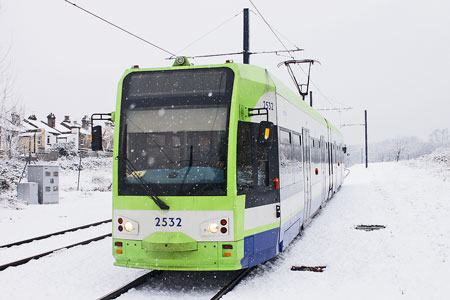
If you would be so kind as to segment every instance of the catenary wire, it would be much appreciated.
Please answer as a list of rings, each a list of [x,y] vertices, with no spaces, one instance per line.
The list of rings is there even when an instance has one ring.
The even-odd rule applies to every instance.
[[[295,59],[294,55],[289,51],[278,35],[275,31],[275,30],[268,22],[253,2],[254,1],[250,0],[249,1],[255,9],[257,13],[272,32],[275,36],[277,39],[287,51],[292,59]],[[318,92],[333,108],[337,108],[332,102],[321,90],[315,83],[311,78],[310,83],[315,87]],[[307,76],[306,72],[301,66],[297,64],[301,71]],[[288,40],[290,43],[297,47],[297,46]],[[346,105],[345,104],[346,108],[351,108]]]
[[[134,37],[158,49],[173,56],[177,55],[173,53],[143,38],[138,36],[127,30],[97,15],[78,5],[67,0],[63,0],[66,2],[83,11],[93,16],[110,25]]]
[[[268,23],[264,17],[253,2],[254,1],[250,0],[249,1],[252,5],[263,20],[275,36],[285,49],[286,50],[290,53],[288,49],[280,38],[276,33],[269,23]],[[291,54],[292,59],[296,59],[292,56]]]
[[[301,49],[296,44],[291,41],[276,28],[272,26],[273,30],[284,39],[297,49]],[[252,10],[249,11],[259,18],[264,22],[262,18],[259,14]]]
[[[212,29],[208,32],[204,34],[197,39],[193,41],[186,46],[182,49],[176,52],[181,53],[204,38],[212,33],[216,31],[233,20],[235,18],[242,14],[242,11],[229,18],[217,26]],[[173,58],[173,57],[174,56],[170,57]]]

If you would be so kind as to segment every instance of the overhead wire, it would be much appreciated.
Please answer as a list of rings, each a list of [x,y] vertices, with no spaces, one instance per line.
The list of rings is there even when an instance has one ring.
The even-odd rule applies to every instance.
[[[204,38],[212,33],[216,31],[233,20],[235,18],[242,14],[242,11],[240,11],[240,12],[234,15],[223,22],[198,38],[190,43],[189,43],[186,47],[176,52],[181,53]],[[174,56],[170,57],[173,58],[173,57]]]
[[[63,0],[66,2],[83,11],[87,13],[116,28],[140,40],[160,50],[173,56],[177,55],[173,53],[149,41],[119,26],[97,15],[78,5],[67,0]]]
[[[250,0],[249,1],[252,5],[263,20],[275,36],[285,49],[291,56],[293,60],[294,59],[295,59],[290,52],[283,42],[276,33],[272,27],[267,21],[256,6],[253,2],[254,1]]]
[[[291,41],[285,36],[276,28],[272,26],[273,30],[276,32],[288,42],[297,49],[301,49],[296,44]],[[259,14],[254,11],[250,9],[250,12],[254,14],[256,16],[262,20],[264,19],[259,15]]]
[[[275,30],[268,22],[253,2],[254,1],[250,0],[249,1],[256,11],[258,16],[260,17],[269,28],[276,38],[282,45],[287,51],[292,59],[295,59],[294,55],[289,51],[278,35],[275,31]],[[312,79],[310,81],[314,87],[315,87],[318,92],[332,107],[336,109],[337,108],[332,102],[321,90],[315,83]],[[297,64],[301,71],[307,76],[307,74],[305,70],[298,64]],[[293,45],[298,48],[296,45],[288,40]],[[350,109],[351,108],[346,105],[345,104],[346,108]],[[288,39],[284,37],[286,40]]]

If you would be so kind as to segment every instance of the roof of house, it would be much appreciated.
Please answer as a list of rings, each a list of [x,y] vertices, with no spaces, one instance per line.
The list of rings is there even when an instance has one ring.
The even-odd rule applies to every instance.
[[[57,130],[58,132],[63,133],[70,133],[71,131],[71,130],[62,125],[58,123],[57,122],[53,128]],[[46,122],[42,121],[41,122],[47,125],[48,126],[49,126]]]
[[[31,137],[35,136],[36,133],[34,132],[32,132],[28,131],[30,132],[25,132],[20,134],[19,136],[22,137]]]
[[[61,122],[61,124],[62,125],[67,128],[71,129],[74,128],[81,128],[81,125],[77,123],[74,122],[70,122],[65,121]]]
[[[60,134],[57,138],[57,139],[61,139],[70,137],[74,135],[75,134],[69,133],[63,133],[65,134]]]

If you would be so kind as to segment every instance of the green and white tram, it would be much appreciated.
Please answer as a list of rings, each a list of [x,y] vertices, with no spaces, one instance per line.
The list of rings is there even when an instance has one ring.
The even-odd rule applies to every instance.
[[[118,266],[167,270],[235,270],[250,267],[272,258],[285,249],[312,217],[338,189],[343,179],[343,138],[340,132],[265,69],[247,64],[228,63],[220,65],[190,66],[186,59],[179,58],[172,67],[151,69],[132,68],[126,71],[119,84],[116,112],[111,117],[115,123],[113,185],[113,254]]]

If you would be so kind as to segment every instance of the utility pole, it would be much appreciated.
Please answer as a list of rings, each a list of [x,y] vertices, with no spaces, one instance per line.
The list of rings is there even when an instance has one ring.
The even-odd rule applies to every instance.
[[[368,168],[368,138],[367,121],[367,110],[365,110],[365,155],[366,153],[365,167]]]
[[[364,126],[365,140],[365,167],[368,168],[368,134],[367,115],[367,110],[364,111],[364,116],[365,122],[362,124],[342,124],[341,127],[350,126]],[[361,149],[361,162],[363,162],[363,149]]]
[[[248,8],[244,8],[243,13],[243,23],[244,27],[243,36],[243,63],[245,64],[249,64],[250,62],[249,42],[249,10]]]

